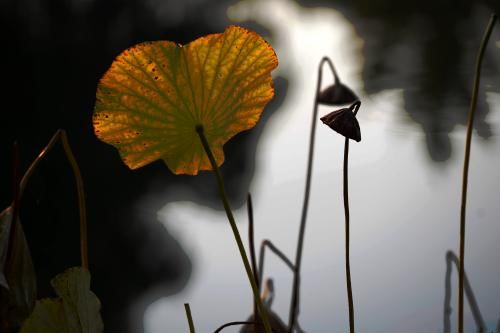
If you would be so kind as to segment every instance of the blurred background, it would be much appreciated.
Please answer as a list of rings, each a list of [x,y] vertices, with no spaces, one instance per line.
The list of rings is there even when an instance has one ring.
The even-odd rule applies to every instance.
[[[89,257],[93,291],[101,298],[105,331],[125,333],[188,332],[182,303],[190,302],[198,332],[211,332],[227,321],[246,319],[252,309],[250,289],[220,202],[212,173],[203,173],[197,177],[173,176],[161,161],[131,172],[121,161],[115,149],[95,139],[91,122],[97,82],[120,52],[141,41],[166,40],[186,43],[208,33],[222,32],[228,24],[237,24],[256,31],[273,45],[281,62],[274,75],[276,95],[253,130],[238,135],[225,145],[226,160],[222,168],[242,235],[246,239],[246,195],[250,190],[254,199],[257,242],[269,237],[289,258],[294,258],[303,192],[310,125],[318,63],[325,54],[333,60],[342,81],[359,95],[363,104],[358,116],[363,140],[350,146],[351,262],[357,330],[361,332],[448,332],[456,329],[456,269],[449,270],[445,252],[458,249],[460,191],[465,130],[476,52],[491,13],[500,9],[497,0],[455,1],[436,0],[412,1],[343,1],[245,0],[239,1],[171,0],[0,0],[2,99],[1,122],[0,207],[11,204],[12,143],[19,142],[21,170],[25,170],[58,128],[66,129],[86,185],[89,232]],[[489,333],[500,327],[500,126],[500,24],[496,24],[485,57],[472,148],[467,223],[466,271]],[[343,138],[322,124],[318,125],[312,189],[304,251],[299,323],[306,332],[348,331],[344,265],[344,225],[342,203],[342,175]],[[77,200],[73,177],[59,145],[34,173],[22,201],[21,220],[28,238],[39,281],[40,297],[51,296],[50,279],[67,267],[79,265]],[[274,279],[276,294],[272,308],[287,322],[292,276],[281,262],[269,255],[264,274]],[[466,301],[465,314],[467,332],[476,332],[475,322]],[[332,81],[330,74],[325,70],[324,85]],[[320,116],[334,109],[321,107]],[[447,294],[452,311],[447,314]]]

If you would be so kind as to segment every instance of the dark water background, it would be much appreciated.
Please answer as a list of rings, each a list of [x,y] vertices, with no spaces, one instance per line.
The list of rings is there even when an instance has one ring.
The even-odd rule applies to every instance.
[[[310,99],[297,98],[301,89],[311,96],[315,78],[315,63],[324,54],[312,54],[311,59],[295,58],[287,46],[305,49],[318,44],[341,54],[342,60],[331,54],[339,69],[366,100],[363,148],[353,149],[353,168],[359,167],[359,180],[353,180],[354,217],[367,224],[352,231],[359,252],[353,251],[354,274],[360,331],[401,332],[442,332],[446,260],[446,250],[457,246],[460,173],[464,127],[471,87],[475,53],[490,13],[500,8],[497,1],[337,1],[303,1],[297,4],[285,0],[271,3],[296,5],[299,21],[278,15],[262,19],[258,11],[239,24],[254,29],[282,47],[283,61],[276,76],[276,96],[254,130],[240,135],[225,146],[226,158],[223,170],[234,208],[242,207],[249,189],[261,194],[265,186],[275,185],[277,201],[256,200],[257,208],[267,215],[300,205],[306,152]],[[163,39],[186,43],[206,33],[221,32],[231,21],[227,9],[233,1],[65,1],[1,0],[0,7],[3,77],[0,150],[2,154],[0,203],[4,208],[11,200],[10,157],[14,140],[20,144],[21,168],[25,169],[58,128],[65,128],[85,179],[88,204],[90,265],[93,288],[103,303],[103,316],[107,332],[141,332],[143,324],[152,333],[164,328],[160,304],[149,308],[144,324],[142,315],[152,301],[163,302],[197,282],[204,266],[172,227],[157,214],[168,202],[185,201],[220,210],[212,174],[196,177],[172,176],[160,161],[137,171],[127,170],[113,148],[98,141],[93,135],[91,121],[97,82],[119,51],[141,41]],[[471,230],[470,276],[486,321],[493,327],[500,316],[499,206],[498,152],[500,123],[499,109],[500,75],[500,29],[496,26],[485,60],[475,130],[472,181],[471,211],[480,228]],[[76,196],[71,171],[58,147],[38,169],[26,191],[21,214],[40,282],[40,296],[49,296],[49,279],[67,267],[79,264]],[[339,185],[340,177],[330,180],[328,164],[340,169],[340,157],[327,154],[333,146],[318,147],[317,197],[313,197],[311,228],[305,255],[310,279],[302,288],[312,290],[303,300],[305,330],[324,332],[330,323],[346,328],[343,283],[331,288],[322,305],[320,294],[337,277],[342,277],[341,214],[337,230],[325,229],[330,218],[323,210],[334,209],[322,194]],[[309,14],[336,12],[356,38],[312,37],[302,23],[304,46],[293,44],[289,33]],[[292,257],[296,228],[269,225],[259,236],[274,237]],[[399,300],[396,293],[406,296],[419,295],[434,300],[432,306],[418,300]],[[213,293],[231,292],[230,272]],[[236,288],[246,298],[241,307],[243,314],[247,306],[244,280],[237,276]],[[276,164],[258,148],[271,153],[274,146],[269,141],[287,145],[275,152]],[[326,250],[337,252],[335,266],[321,260]],[[295,100],[307,116],[288,116]],[[217,322],[233,319],[223,305]],[[294,137],[288,136],[304,118],[303,130]],[[298,218],[292,209],[280,219]],[[211,313],[198,308],[200,320]],[[275,305],[285,310],[286,297]],[[329,132],[318,133],[325,143]],[[331,200],[341,200],[338,190]],[[328,231],[339,238],[327,239]],[[215,328],[199,326],[200,332]],[[275,279],[286,275],[277,270]],[[474,326],[469,313],[468,327]],[[418,237],[427,241],[412,243]],[[410,221],[427,221],[419,225]]]

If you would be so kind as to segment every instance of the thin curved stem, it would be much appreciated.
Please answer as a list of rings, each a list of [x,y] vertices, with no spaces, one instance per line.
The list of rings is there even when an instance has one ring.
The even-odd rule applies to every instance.
[[[459,270],[459,260],[455,254],[451,251],[447,251],[446,256],[446,268],[445,281],[444,316],[444,333],[451,333],[450,327],[451,327],[450,321],[451,309],[450,303],[451,299],[451,282],[452,264],[454,263]],[[481,313],[471,286],[466,274],[464,273],[464,288],[466,296],[468,300],[471,311],[476,324],[477,329],[479,333],[482,333],[486,331],[486,326],[485,322]]]
[[[346,281],[347,288],[348,302],[349,323],[350,333],[354,333],[355,329],[353,297],[352,290],[352,286],[350,264],[350,215],[348,193],[348,164],[349,144],[349,140],[347,137],[345,140],[344,154],[343,177],[343,194],[345,218],[345,251]],[[361,105],[361,102],[358,100],[352,104],[350,108],[353,112],[354,116],[356,116],[358,112]]]
[[[232,322],[229,322],[225,324],[224,324],[215,330],[214,333],[218,333],[222,331],[224,329],[231,326],[244,325],[248,324],[249,325],[264,325],[260,322],[252,321],[236,321]],[[273,332],[277,333],[273,328],[272,331]]]
[[[347,289],[347,301],[349,309],[349,332],[354,333],[354,301],[352,295],[351,266],[350,243],[350,224],[349,201],[349,180],[348,176],[349,164],[349,138],[345,138],[344,149],[343,181],[345,225],[345,270]],[[361,105],[361,101],[356,101],[350,107],[355,117],[358,112]]]
[[[216,177],[219,190],[219,194],[221,199],[228,219],[241,256],[253,293],[254,299],[257,303],[257,305],[266,333],[270,333],[272,332],[267,313],[261,301],[256,282],[252,273],[251,267],[249,262],[234,218],[226,194],[222,175],[216,162],[207,140],[204,134],[203,126],[199,125],[195,129],[199,136],[204,149],[208,157]]]
[[[51,138],[49,142],[45,147],[39,154],[31,164],[23,176],[20,183],[20,196],[22,197],[28,181],[31,177],[36,168],[41,161],[45,156],[53,147],[57,142],[60,139],[61,131],[62,130],[58,129]]]
[[[188,321],[190,333],[195,333],[194,323],[193,320],[189,303],[185,303],[184,305],[187,319]]]
[[[306,176],[306,180],[302,210],[298,238],[295,262],[295,272],[292,287],[292,294],[290,307],[288,328],[290,333],[292,332],[295,324],[296,318],[298,314],[298,300],[300,292],[300,276],[304,238],[305,236],[305,230],[308,208],[312,175],[313,161],[315,141],[315,136],[318,110],[319,106],[318,97],[321,88],[322,76],[322,69],[324,62],[328,63],[333,73],[335,81],[340,82],[332,62],[328,57],[323,57],[318,67],[318,76],[314,102],[310,133],[309,146],[308,160]]]
[[[334,77],[334,82],[335,84],[339,84],[341,82],[339,77],[337,73],[334,65],[333,64],[333,63],[329,57],[323,57],[321,62],[323,63],[326,62],[329,66],[332,73]]]
[[[448,251],[446,255],[446,261],[445,284],[444,306],[443,315],[443,333],[451,333],[451,325],[450,318],[452,311],[451,304],[451,281],[452,267],[452,263],[449,258],[450,257],[449,253],[452,251]],[[459,268],[459,264],[457,259],[457,271]]]
[[[461,209],[460,212],[460,243],[459,262],[460,266],[459,270],[458,325],[458,332],[463,333],[464,329],[463,325],[464,281],[464,272],[465,260],[464,256],[465,248],[465,234],[466,212],[467,191],[468,181],[468,174],[471,146],[471,141],[474,118],[477,102],[481,70],[481,66],[487,44],[496,20],[496,15],[492,14],[488,25],[485,31],[476,60],[475,73],[472,95],[468,117],[465,150],[462,183]]]
[[[354,102],[350,107],[350,108],[353,112],[354,116],[356,116],[358,112],[361,105],[361,101],[358,100]]]
[[[80,240],[80,248],[82,267],[88,270],[89,266],[88,259],[88,245],[87,234],[86,211],[85,195],[83,179],[81,173],[80,169],[69,144],[67,136],[65,130],[61,130],[61,138],[62,144],[64,151],[72,169],[75,180],[77,190],[79,209]]]
[[[247,208],[249,224],[248,234],[249,240],[250,257],[252,268],[253,275],[258,289],[260,293],[260,280],[258,277],[258,273],[257,269],[255,249],[254,232],[253,206],[252,203],[251,195],[252,194],[248,193],[247,198]],[[257,318],[257,304],[255,300],[253,300],[253,312],[254,318]],[[254,325],[254,332],[257,333],[257,326]]]
[[[354,311],[352,289],[350,266],[350,215],[348,197],[348,163],[349,143],[349,139],[345,138],[344,156],[343,173],[343,197],[344,201],[345,223],[345,254],[346,256],[345,261],[348,301],[349,323],[350,333],[354,333]]]
[[[258,276],[259,286],[259,290],[261,289],[263,278],[263,274],[264,258],[265,252],[266,246],[281,259],[292,271],[293,272],[295,272],[295,269],[293,263],[287,258],[285,254],[274,245],[270,240],[266,239],[262,241],[260,249],[258,269],[259,277]]]
[[[46,146],[39,154],[29,167],[22,178],[19,188],[19,195],[21,198],[29,180],[40,162],[59,140],[62,142],[63,149],[72,169],[75,180],[78,195],[79,213],[80,237],[80,245],[81,263],[82,267],[88,270],[89,265],[88,262],[88,247],[87,234],[86,211],[85,196],[83,180],[79,167],[69,144],[66,132],[59,128],[54,134]]]

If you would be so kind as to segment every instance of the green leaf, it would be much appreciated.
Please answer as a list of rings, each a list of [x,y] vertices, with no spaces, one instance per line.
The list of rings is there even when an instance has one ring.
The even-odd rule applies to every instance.
[[[177,174],[197,174],[199,170],[212,170],[195,129],[196,125],[202,125],[218,165],[223,164],[224,156],[222,146],[234,135],[255,126],[266,104],[270,101],[274,94],[271,72],[279,63],[272,47],[257,34],[240,27],[230,26],[222,33],[207,35],[184,46],[168,41],[161,41],[141,43],[126,50],[117,57],[101,79],[97,91],[93,122],[95,134],[100,139],[116,147],[125,163],[132,169],[138,168],[158,159],[163,159],[171,171]]]
[[[20,332],[41,333],[70,332],[65,318],[64,308],[61,299],[43,299],[38,301],[37,302],[33,314],[27,319]],[[82,332],[76,330],[71,332]]]
[[[22,323],[29,315],[32,311],[34,306],[37,293],[35,273],[28,245],[19,219],[17,219],[13,237],[10,236],[12,227],[13,213],[12,207],[9,207],[0,213],[0,317],[0,327],[9,327],[10,330],[14,331],[20,328]],[[10,239],[12,239],[11,250],[10,254],[8,253]],[[5,316],[7,322],[3,321]]]
[[[37,302],[34,311],[24,324],[20,332],[21,333],[99,333],[103,331],[103,325],[100,313],[100,302],[97,297],[90,289],[90,273],[86,270],[80,267],[75,267],[69,269],[55,277],[51,282],[54,289],[58,297],[54,299],[45,299]]]

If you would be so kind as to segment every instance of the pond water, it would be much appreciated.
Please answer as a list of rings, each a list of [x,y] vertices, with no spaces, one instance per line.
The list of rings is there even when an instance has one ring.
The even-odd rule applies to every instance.
[[[446,251],[458,252],[460,195],[465,128],[463,124],[468,108],[468,99],[453,95],[453,89],[443,98],[448,104],[429,103],[429,110],[418,110],[424,103],[418,104],[419,85],[426,74],[415,54],[420,43],[404,43],[393,50],[386,62],[392,69],[370,82],[363,73],[364,67],[374,63],[362,51],[375,42],[364,40],[342,13],[331,8],[304,8],[289,0],[245,1],[229,7],[227,14],[233,22],[254,21],[269,30],[281,67],[273,74],[288,81],[287,93],[279,109],[268,121],[257,147],[256,170],[250,190],[253,196],[256,240],[271,239],[289,258],[294,259],[304,190],[311,116],[318,63],[323,55],[331,56],[342,80],[358,93],[363,103],[358,115],[362,133],[362,142],[350,144],[349,176],[351,217],[351,265],[356,325],[358,332],[444,332]],[[172,202],[157,213],[171,234],[180,242],[192,261],[193,271],[187,286],[178,294],[158,300],[149,306],[144,317],[145,332],[188,332],[183,303],[190,302],[197,332],[212,332],[224,322],[247,319],[252,309],[250,288],[229,226],[223,210],[214,210],[188,202]],[[348,320],[344,265],[344,222],[342,194],[342,176],[343,138],[319,122],[317,130],[313,177],[303,259],[299,322],[306,332],[348,332]],[[490,91],[481,95],[483,112],[473,137],[467,214],[466,271],[482,315],[490,331],[494,331],[500,318],[500,173],[500,110],[499,75],[485,75],[484,86]],[[265,276],[273,278],[276,292],[273,309],[287,322],[292,275],[283,263],[271,255],[266,258]],[[477,28],[476,39],[463,45],[463,63],[472,64],[488,14],[479,10],[475,13]],[[457,275],[454,266],[451,277],[451,331],[456,331]],[[500,60],[500,30],[497,24],[486,55]],[[247,239],[246,208],[235,211],[242,238]],[[466,300],[465,311],[466,332],[475,332],[475,323]],[[471,77],[472,66],[458,66],[457,80]],[[402,76],[405,86],[383,84]],[[324,83],[332,82],[325,66]],[[334,109],[321,107],[320,116]],[[470,80],[463,84],[470,90]],[[224,332],[237,332],[235,327]],[[433,117],[441,121],[437,127]]]

